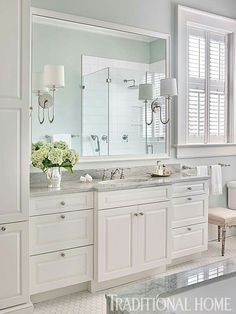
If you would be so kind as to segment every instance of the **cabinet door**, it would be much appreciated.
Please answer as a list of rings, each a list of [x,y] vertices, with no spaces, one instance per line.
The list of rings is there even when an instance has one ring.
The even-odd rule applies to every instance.
[[[0,221],[4,223],[23,220],[27,218],[28,203],[29,195],[29,181],[28,177],[29,167],[29,94],[30,86],[29,82],[30,54],[30,8],[28,0],[0,0],[0,19],[1,23],[0,32],[0,100],[0,145],[1,149],[0,158],[1,169],[0,184]]]
[[[139,256],[139,269],[144,270],[154,268],[165,264],[169,261],[170,257],[170,243],[171,245],[170,224],[171,220],[170,213],[170,202],[165,202],[161,203],[148,204],[139,206],[138,227],[138,234]]]
[[[138,209],[136,205],[135,206],[127,207],[99,211],[98,216],[98,241],[97,245],[98,259],[98,268],[97,281],[103,281],[121,277],[133,273],[135,270],[135,264],[137,252],[137,229],[138,217],[137,213]]]
[[[6,308],[12,306],[28,302],[28,269],[27,265],[28,261],[28,253],[27,239],[28,235],[27,228],[27,223],[15,223],[3,225],[0,225],[0,283],[1,281],[0,290],[0,309]]]

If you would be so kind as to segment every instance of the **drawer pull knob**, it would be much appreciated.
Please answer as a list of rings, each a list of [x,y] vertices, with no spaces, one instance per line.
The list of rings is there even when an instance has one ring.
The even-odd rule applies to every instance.
[[[60,215],[61,219],[65,219],[65,215],[61,215],[61,217]]]
[[[65,257],[65,253],[61,253],[61,257]]]
[[[63,201],[62,200],[60,204],[63,206],[65,206],[65,202]]]
[[[1,227],[1,231],[6,231],[6,227],[2,226],[4,227]]]
[[[188,226],[187,230],[190,231],[193,229],[189,227]]]
[[[189,198],[186,199],[189,201],[191,201],[193,199],[189,197]]]
[[[142,216],[145,214],[142,212],[139,214]]]
[[[191,190],[192,190],[192,187],[189,187],[186,189]]]
[[[134,217],[135,215],[137,218],[138,214],[139,213],[134,213]]]

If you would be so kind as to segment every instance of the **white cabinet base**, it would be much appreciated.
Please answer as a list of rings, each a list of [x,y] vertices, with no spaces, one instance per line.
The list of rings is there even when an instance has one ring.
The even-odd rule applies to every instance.
[[[107,289],[117,287],[121,285],[127,284],[135,281],[143,279],[152,277],[165,272],[166,270],[166,266],[160,266],[160,267],[153,269],[140,272],[127,276],[111,280],[109,280],[102,282],[98,282],[95,280],[90,282],[89,284],[89,288],[88,290],[92,293],[93,293]]]
[[[17,306],[16,306],[2,310],[1,309],[1,314],[32,314],[34,312],[34,308],[32,303],[30,301],[29,303]]]

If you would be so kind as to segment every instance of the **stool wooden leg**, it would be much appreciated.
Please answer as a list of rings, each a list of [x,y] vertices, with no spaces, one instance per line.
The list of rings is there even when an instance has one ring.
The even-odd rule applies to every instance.
[[[218,242],[220,242],[221,238],[221,226],[218,226]]]
[[[222,229],[222,256],[224,256],[225,252],[225,247],[226,233],[226,229],[224,226]]]

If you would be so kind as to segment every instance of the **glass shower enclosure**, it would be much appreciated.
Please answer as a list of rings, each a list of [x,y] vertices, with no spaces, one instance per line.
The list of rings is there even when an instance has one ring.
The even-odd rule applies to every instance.
[[[139,91],[138,86],[142,83],[153,83],[154,97],[158,97],[160,92],[160,79],[165,77],[165,73],[158,73],[141,70],[137,70],[107,67],[98,71],[84,75],[82,79],[82,156],[130,155],[157,154],[164,154],[166,151],[166,130],[167,126],[161,124],[159,120],[159,115],[155,115],[153,124],[148,127],[145,123],[145,112],[144,103],[139,100]],[[160,103],[162,106],[165,115],[165,100],[160,98]],[[151,116],[150,104],[148,110],[148,120]]]

